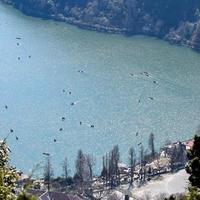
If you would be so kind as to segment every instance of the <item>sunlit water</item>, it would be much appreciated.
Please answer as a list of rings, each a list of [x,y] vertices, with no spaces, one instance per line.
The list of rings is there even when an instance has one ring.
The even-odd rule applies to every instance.
[[[191,137],[199,123],[200,111],[200,92],[199,88],[200,82],[200,55],[187,48],[172,46],[166,42],[149,37],[137,36],[128,38],[120,35],[111,35],[82,30],[72,26],[52,21],[46,21],[25,16],[11,7],[0,4],[0,108],[0,137],[4,137],[12,128],[14,131],[7,141],[12,151],[12,163],[26,172],[35,164],[44,161],[43,152],[49,152],[52,156],[53,166],[57,175],[61,174],[61,163],[66,155],[70,163],[71,172],[73,171],[74,161],[78,149],[94,155],[97,161],[95,172],[99,171],[102,155],[111,149],[113,145],[119,144],[122,159],[126,162],[128,148],[133,144],[137,150],[141,138],[146,148],[150,132],[155,133],[157,149],[164,144],[166,139],[175,140],[183,140]],[[145,71],[149,73],[149,77],[140,73]],[[60,119],[66,117],[65,122]],[[84,73],[77,72],[82,69]],[[4,109],[6,104],[9,109]],[[69,105],[75,101],[75,105]],[[135,132],[139,132],[137,138]],[[21,40],[15,38],[20,36]],[[153,96],[153,100],[148,98]],[[94,124],[94,128],[89,127]],[[64,131],[59,131],[60,127]],[[71,95],[67,92],[71,91]]]

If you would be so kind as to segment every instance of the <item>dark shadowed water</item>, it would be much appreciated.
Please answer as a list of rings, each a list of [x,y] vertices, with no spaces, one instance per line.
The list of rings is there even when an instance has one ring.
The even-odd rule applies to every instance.
[[[166,139],[175,140],[183,140],[191,137],[199,123],[200,115],[200,55],[187,48],[172,46],[163,41],[148,37],[138,36],[128,38],[123,36],[98,33],[79,29],[69,25],[52,21],[46,21],[25,16],[10,7],[0,4],[0,118],[0,137],[4,137],[12,128],[14,131],[8,141],[12,152],[12,161],[18,168],[27,172],[34,164],[44,160],[43,152],[49,152],[52,156],[53,165],[57,174],[61,174],[61,163],[66,155],[70,161],[72,171],[77,150],[81,148],[85,152],[93,154],[97,160],[96,173],[100,167],[101,156],[112,148],[114,144],[119,144],[122,159],[126,161],[128,148],[133,144],[136,149],[141,138],[146,148],[149,132],[155,133],[157,149],[164,143]],[[147,71],[148,75],[139,73]],[[66,117],[65,122],[60,119]],[[140,132],[137,139],[136,132]],[[75,106],[70,104],[75,101]],[[6,104],[9,109],[4,109]],[[85,72],[77,72],[81,69]],[[94,124],[94,128],[89,127]],[[59,131],[60,127],[64,130]]]

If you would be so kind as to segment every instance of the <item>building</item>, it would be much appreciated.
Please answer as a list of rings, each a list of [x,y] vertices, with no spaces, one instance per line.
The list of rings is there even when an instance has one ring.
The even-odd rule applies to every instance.
[[[121,174],[125,174],[129,173],[130,169],[126,164],[122,163],[118,163],[118,168]]]
[[[175,169],[180,169],[184,167],[187,161],[187,147],[186,143],[178,141],[165,146],[162,148],[161,149],[161,155],[166,157],[170,158],[170,167],[172,170]],[[189,143],[188,144],[189,146]]]
[[[183,141],[182,143],[186,146],[186,150],[188,150],[192,148],[194,143],[194,139],[190,139],[190,140]]]
[[[40,196],[38,200],[81,200],[78,196],[74,195],[72,195],[64,193],[58,192],[48,192],[48,191],[44,193]]]

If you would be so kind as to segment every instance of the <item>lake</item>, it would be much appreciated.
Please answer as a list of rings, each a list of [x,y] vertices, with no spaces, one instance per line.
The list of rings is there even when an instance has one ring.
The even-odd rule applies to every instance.
[[[36,164],[44,161],[43,152],[50,152],[54,169],[56,175],[60,175],[62,170],[61,164],[66,155],[70,163],[70,170],[74,171],[74,162],[78,149],[82,149],[86,153],[93,154],[96,158],[95,173],[99,172],[102,155],[109,151],[115,144],[119,144],[122,160],[126,163],[129,147],[133,145],[138,151],[138,143],[142,140],[144,146],[148,148],[148,137],[151,132],[155,133],[156,149],[164,144],[167,139],[172,141],[188,139],[192,137],[199,123],[200,115],[200,54],[184,47],[173,46],[164,41],[149,37],[141,36],[126,37],[121,35],[98,33],[92,31],[82,30],[74,26],[48,20],[43,20],[25,16],[18,11],[9,6],[0,4],[0,97],[0,138],[5,137],[12,128],[13,132],[8,139],[8,143],[12,151],[11,158],[13,164],[27,173]]]

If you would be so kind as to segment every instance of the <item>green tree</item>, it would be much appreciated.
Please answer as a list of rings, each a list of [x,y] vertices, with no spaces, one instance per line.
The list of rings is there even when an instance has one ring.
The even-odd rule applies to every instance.
[[[13,200],[16,198],[15,193],[15,183],[17,179],[17,176],[16,171],[14,167],[10,166],[9,161],[9,149],[6,144],[4,140],[3,142],[0,143],[0,200]]]
[[[193,147],[189,150],[188,149],[187,155],[189,162],[188,160],[188,164],[186,167],[186,172],[190,174],[189,179],[191,185],[188,187],[189,191],[185,196],[185,200],[200,200],[200,136],[196,135],[195,134]]]
[[[186,169],[187,173],[189,173],[190,174],[189,179],[191,186],[196,187],[200,189],[200,136],[195,135],[194,140],[194,144],[192,148],[187,152],[187,156],[189,161],[187,166]]]
[[[22,192],[17,198],[17,200],[37,200],[36,197],[29,195],[24,192]]]
[[[189,192],[185,194],[184,198],[182,199],[185,200],[200,200],[200,193],[198,188],[194,187],[189,187]]]
[[[32,196],[25,193],[25,191],[17,191],[21,193],[17,196],[16,183],[18,176],[14,167],[10,166],[9,161],[9,153],[10,151],[6,144],[6,139],[5,139],[1,142],[0,143],[0,200],[36,200],[36,198]]]

